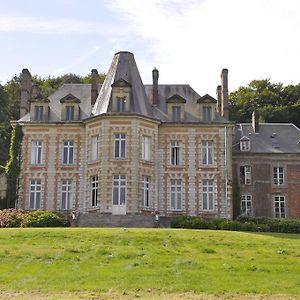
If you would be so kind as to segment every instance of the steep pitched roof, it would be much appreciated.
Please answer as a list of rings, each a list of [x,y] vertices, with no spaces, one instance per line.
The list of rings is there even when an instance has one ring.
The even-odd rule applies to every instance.
[[[166,99],[166,102],[169,103],[186,103],[186,99],[179,95],[177,94],[175,94],[170,97]]]
[[[197,103],[217,103],[217,100],[208,94],[203,95],[205,96],[199,98],[197,101]]]

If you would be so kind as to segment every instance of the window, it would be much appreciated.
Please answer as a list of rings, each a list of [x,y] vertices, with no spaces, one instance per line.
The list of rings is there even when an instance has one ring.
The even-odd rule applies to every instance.
[[[273,170],[273,183],[276,185],[283,185],[284,183],[284,171],[283,167],[274,167]]]
[[[42,121],[43,119],[43,106],[35,106],[35,120],[38,121]]]
[[[250,149],[250,141],[241,141],[240,144],[240,150],[243,151],[249,151]]]
[[[99,136],[97,135],[91,137],[91,160],[98,160],[99,158]]]
[[[69,121],[75,120],[74,119],[74,106],[66,106],[66,120]]]
[[[286,211],[285,202],[285,198],[286,197],[277,195],[273,197],[274,201],[274,214],[275,218],[286,218]]]
[[[126,176],[124,175],[114,175],[113,178],[113,205],[123,205],[125,204],[126,196]]]
[[[211,141],[206,141],[202,142],[202,164],[205,165],[212,165],[213,163],[213,142]]]
[[[181,145],[182,145],[181,141],[171,141],[170,149],[171,153],[170,154],[171,165],[180,165],[181,163]]]
[[[251,185],[251,166],[240,166],[240,183],[246,185]]]
[[[61,209],[64,210],[70,210],[71,206],[71,193],[72,181],[70,180],[62,180],[62,187],[61,204]]]
[[[252,213],[252,196],[250,195],[242,195],[241,202],[241,213],[245,215],[251,215]]]
[[[179,106],[172,106],[172,121],[177,122],[179,122],[181,119],[181,107]]]
[[[126,157],[126,134],[115,134],[115,145],[114,154],[114,158],[120,158],[125,159]]]
[[[35,165],[39,165],[42,164],[42,159],[43,145],[42,141],[38,140],[34,141],[32,141],[31,146],[31,164]]]
[[[214,209],[214,193],[213,180],[204,179],[203,181],[202,179],[202,209],[205,211],[213,211]]]
[[[64,141],[63,144],[63,164],[73,164],[74,160],[74,142],[72,141]]]
[[[211,106],[204,106],[203,109],[203,120],[206,121],[211,121],[212,119],[212,110]]]
[[[182,210],[182,180],[180,179],[171,179],[171,210]]]
[[[99,185],[98,180],[98,176],[94,176],[92,177],[91,178],[91,206],[94,207],[98,205],[98,187]]]
[[[125,111],[126,97],[116,97],[117,111],[118,112],[123,112]]]
[[[151,177],[143,175],[145,176],[142,176],[142,183],[141,187],[142,193],[142,206],[145,207],[149,207],[150,203],[150,178]]]
[[[147,136],[142,136],[142,159],[145,160],[149,161],[150,159],[150,152],[151,138]]]
[[[40,209],[41,201],[41,187],[42,187],[40,179],[34,179],[30,180],[30,191],[29,208],[32,209]]]

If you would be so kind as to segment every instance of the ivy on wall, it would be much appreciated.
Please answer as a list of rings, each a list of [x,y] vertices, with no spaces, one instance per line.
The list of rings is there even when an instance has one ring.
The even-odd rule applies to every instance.
[[[10,151],[9,153],[10,157],[8,162],[5,168],[7,175],[7,185],[6,204],[6,208],[15,208],[18,195],[18,183],[20,171],[21,154],[22,144],[23,135],[22,128],[18,123],[14,128],[12,132],[10,147]]]

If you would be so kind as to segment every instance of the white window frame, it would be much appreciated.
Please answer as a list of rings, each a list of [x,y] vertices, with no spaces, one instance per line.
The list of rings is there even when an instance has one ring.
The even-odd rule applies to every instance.
[[[40,209],[41,207],[42,186],[42,182],[41,179],[30,179],[29,196],[29,208],[32,209]]]
[[[39,105],[35,105],[35,121],[43,121],[44,107],[45,106]]]
[[[74,164],[74,141],[72,140],[64,140],[63,143],[63,164],[66,165],[70,165]]]
[[[66,121],[73,121],[75,117],[75,109],[74,105],[69,105],[65,106],[66,117]]]
[[[243,151],[250,151],[250,141],[240,141],[240,150]]]
[[[99,183],[99,179],[97,175],[91,177],[91,206],[93,207],[97,207],[98,205],[98,199]]]
[[[202,145],[201,150],[202,155],[201,159],[202,165],[207,165],[212,166],[214,163],[214,148],[213,141],[202,141]]]
[[[40,140],[35,140],[31,142],[31,164],[34,165],[41,165],[43,162],[43,142]]]
[[[245,215],[251,215],[252,213],[252,195],[247,194],[243,194],[241,197],[241,213]]]
[[[174,140],[170,142],[170,164],[174,166],[181,165],[182,163],[181,158],[182,160],[182,142],[178,140]]]
[[[214,211],[215,209],[214,205],[215,207],[214,200],[215,202],[214,195],[214,180],[212,179],[203,179],[202,182],[202,210],[205,211]]]
[[[69,210],[71,209],[72,201],[72,180],[70,179],[63,179],[61,183],[61,210]]]
[[[117,112],[125,112],[126,102],[126,97],[116,97],[116,108]]]
[[[114,136],[114,158],[117,159],[126,159],[126,149],[127,151],[126,142],[126,134],[124,133],[115,133]]]
[[[142,138],[142,160],[150,161],[151,159],[151,138],[152,137],[143,135]]]
[[[172,106],[172,120],[173,122],[177,122],[181,121],[181,106],[177,105],[173,105],[175,106]]]
[[[95,135],[91,136],[91,160],[94,161],[99,159],[99,135]]]
[[[170,207],[172,211],[182,211],[182,179],[171,179],[170,182]]]
[[[146,208],[150,207],[150,176],[144,175],[142,177],[141,187],[142,195],[142,207],[146,207]]]
[[[242,165],[241,164],[239,173],[240,175],[240,183],[244,185],[251,185],[252,183],[252,177],[251,175],[252,169],[250,165]],[[241,173],[243,169],[243,174],[241,174]],[[242,177],[243,176],[245,177]]]
[[[277,218],[285,218],[287,217],[286,212],[286,203],[285,196],[279,195],[275,195],[273,196],[274,210],[274,217]]]
[[[126,202],[126,192],[127,188],[126,175],[122,175],[118,174],[120,175],[114,175],[113,178],[113,188],[112,199],[113,205],[124,205]]]
[[[279,185],[284,185],[284,167],[273,167],[273,184],[279,186],[277,185],[281,186]]]

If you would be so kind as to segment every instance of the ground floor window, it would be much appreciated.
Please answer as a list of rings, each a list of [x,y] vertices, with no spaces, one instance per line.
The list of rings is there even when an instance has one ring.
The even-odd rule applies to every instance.
[[[62,180],[62,186],[61,203],[61,209],[64,210],[70,210],[71,206],[71,198],[72,196],[71,191],[72,185],[72,181],[68,179],[69,180]]]
[[[29,208],[32,209],[40,209],[41,203],[41,190],[42,186],[41,179],[31,179],[30,182],[30,187],[29,204]]]
[[[98,176],[92,176],[91,179],[91,206],[94,207],[98,205],[98,188],[99,184],[98,180]]]
[[[241,213],[245,215],[249,215],[252,214],[252,196],[250,195],[242,195],[241,202]]]
[[[213,211],[214,209],[214,181],[210,179],[206,179],[202,180],[202,209],[205,211]]]
[[[150,205],[150,178],[151,177],[143,175],[145,176],[142,176],[141,188],[142,194],[142,206],[145,207],[149,207]]]
[[[121,205],[125,204],[126,198],[126,176],[124,175],[114,175],[113,178],[113,205]]]
[[[182,180],[180,179],[171,179],[171,210],[182,210]]]
[[[273,196],[274,204],[274,214],[275,218],[286,218],[286,207],[285,198],[284,196],[276,195],[277,196]]]

